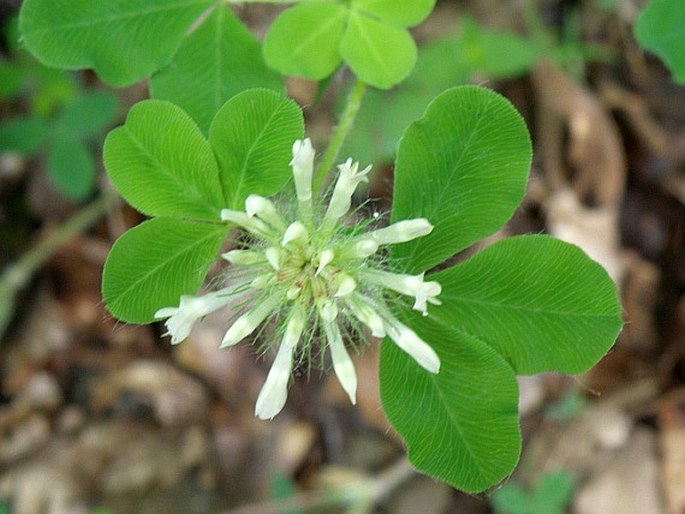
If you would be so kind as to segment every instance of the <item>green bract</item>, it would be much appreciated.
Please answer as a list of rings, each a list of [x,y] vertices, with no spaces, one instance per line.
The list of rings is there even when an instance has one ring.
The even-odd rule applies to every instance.
[[[180,343],[206,314],[228,307],[228,329],[221,346],[230,346],[261,332],[263,348],[279,350],[257,403],[256,415],[271,419],[285,404],[290,373],[298,358],[307,361],[319,343],[352,401],[356,394],[356,374],[341,337],[363,330],[382,338],[380,380],[383,408],[390,422],[407,443],[410,461],[420,470],[468,492],[482,491],[506,477],[517,463],[521,443],[518,423],[516,375],[546,371],[582,373],[606,353],[622,326],[614,284],[603,269],[576,247],[542,235],[514,237],[496,242],[457,265],[445,266],[447,259],[503,226],[522,199],[531,159],[531,146],[525,123],[508,101],[491,91],[471,86],[447,90],[433,101],[423,117],[408,128],[398,148],[391,225],[383,228],[374,220],[359,222],[351,208],[351,196],[370,171],[349,159],[339,167],[339,175],[329,195],[318,199],[312,189],[314,151],[309,140],[302,140],[302,117],[295,103],[263,89],[241,93],[222,107],[209,128],[209,140],[182,110],[166,102],[150,101],[134,106],[124,126],[112,131],[106,143],[105,162],[114,184],[133,205],[154,218],[124,234],[113,247],[103,275],[103,296],[113,315],[132,323],[164,318],[173,343]],[[237,246],[221,256],[229,263],[207,293],[195,296],[230,227],[241,227],[248,235],[232,239]],[[367,2],[380,17],[388,3]],[[356,347],[365,339],[357,335],[348,343]],[[283,187],[292,173],[294,186]]]
[[[420,23],[433,9],[436,0],[373,0],[329,1],[312,0],[288,9],[278,17],[266,35],[264,43],[264,54],[267,64],[287,75],[296,75],[318,80],[330,76],[344,60],[362,81],[379,88],[386,89],[395,85],[408,76],[416,60],[416,46],[407,28]]]

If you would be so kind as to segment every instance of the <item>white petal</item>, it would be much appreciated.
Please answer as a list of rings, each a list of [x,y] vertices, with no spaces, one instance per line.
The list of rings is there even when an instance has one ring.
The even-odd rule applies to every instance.
[[[267,260],[273,269],[277,272],[280,268],[281,256],[281,249],[274,247],[268,247],[264,253]]]
[[[379,244],[371,239],[367,238],[363,238],[355,242],[350,245],[349,250],[346,249],[345,255],[354,258],[362,258],[362,259],[374,254],[379,248]]]
[[[255,289],[263,289],[267,287],[271,282],[274,277],[272,273],[265,273],[254,278],[250,283],[250,288]]]
[[[178,308],[176,307],[168,307],[160,309],[159,310],[155,312],[154,317],[156,319],[160,319],[167,318],[172,316],[178,312]]]
[[[293,241],[297,241],[304,244],[309,241],[309,235],[307,230],[303,223],[296,221],[289,225],[286,230],[281,241],[281,246],[285,247],[289,243]]]
[[[334,259],[335,255],[334,251],[331,249],[326,249],[321,252],[319,259],[319,264],[315,273],[315,276],[318,276],[329,263]]]
[[[438,356],[435,351],[412,330],[392,316],[386,316],[385,325],[386,331],[388,335],[395,343],[400,348],[412,357],[418,364],[431,373],[438,373],[440,368],[440,361]]]
[[[337,286],[337,290],[334,296],[337,297],[343,297],[348,295],[352,293],[356,288],[357,284],[353,277],[344,273],[340,273],[336,278]]]
[[[182,295],[180,299],[179,307],[170,307],[159,309],[155,314],[155,318],[162,318],[169,317],[165,323],[168,333],[172,337],[171,343],[176,344],[187,338],[190,333],[195,322],[210,313],[226,305],[236,296],[237,292],[242,285],[235,286],[201,296]]]
[[[244,212],[227,209],[223,209],[221,212],[221,217],[222,221],[228,221],[236,224],[256,235],[263,238],[268,238],[274,233],[265,223],[258,219],[250,217]]]
[[[222,348],[234,345],[249,335],[271,314],[281,301],[280,297],[273,295],[257,303],[251,310],[239,317],[227,331],[221,343],[220,347]]]
[[[352,404],[356,404],[356,400],[357,378],[354,366],[345,348],[340,331],[336,323],[322,319],[327,339],[331,354],[334,370],[343,388],[348,395]]]
[[[236,265],[249,265],[263,263],[265,262],[265,256],[262,252],[258,252],[253,250],[232,250],[221,255],[222,258]]]
[[[271,201],[259,195],[250,194],[245,201],[246,213],[250,218],[257,216],[275,228],[282,230],[285,228],[285,224],[282,218]]]
[[[372,166],[368,166],[361,171],[358,171],[359,163],[349,159],[343,164],[338,167],[340,172],[324,218],[322,222],[322,226],[325,231],[330,231],[340,217],[346,214],[350,207],[352,197],[358,185],[362,182],[368,182],[367,176]]]
[[[304,330],[307,319],[305,308],[298,304],[293,309],[276,357],[257,400],[255,410],[256,416],[262,419],[271,419],[281,411],[287,398],[287,387],[292,368],[294,351]]]
[[[285,404],[287,397],[287,389],[288,383],[292,369],[294,346],[289,346],[282,341],[276,357],[258,397],[255,407],[255,415],[263,420],[272,419],[281,411]]]
[[[312,183],[313,165],[315,153],[309,138],[295,141],[293,148],[293,158],[290,163],[292,167],[297,196],[299,201],[310,201],[312,197]]]
[[[338,314],[338,309],[335,302],[329,301],[324,301],[319,308],[320,315],[323,319],[329,322],[333,322],[336,318]]]
[[[395,223],[387,227],[373,231],[365,235],[365,237],[370,237],[379,244],[383,245],[390,244],[403,243],[428,234],[432,231],[433,227],[426,218],[418,218],[416,219],[406,220]]]
[[[378,270],[367,270],[362,272],[363,278],[377,285],[393,290],[402,294],[415,297],[414,309],[420,311],[423,315],[427,315],[427,302],[433,303],[438,300],[435,297],[441,293],[441,285],[436,281],[425,282],[423,273],[416,275],[399,274]]]
[[[386,333],[383,321],[381,317],[377,311],[371,307],[371,300],[357,293],[355,293],[345,298],[345,302],[351,310],[354,316],[371,330],[372,336],[380,338],[385,337]]]

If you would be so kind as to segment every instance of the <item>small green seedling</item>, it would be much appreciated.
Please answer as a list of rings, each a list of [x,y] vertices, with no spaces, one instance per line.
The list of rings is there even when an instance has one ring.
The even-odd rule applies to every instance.
[[[566,514],[568,506],[572,499],[575,487],[572,476],[566,471],[544,474],[530,491],[514,484],[506,484],[492,494],[491,502],[497,514]]]

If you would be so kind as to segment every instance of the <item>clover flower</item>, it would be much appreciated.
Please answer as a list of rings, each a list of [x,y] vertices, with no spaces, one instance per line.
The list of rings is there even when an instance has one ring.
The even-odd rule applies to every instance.
[[[429,234],[434,227],[424,218],[405,220],[380,229],[363,232],[370,224],[369,220],[350,226],[346,221],[354,193],[360,184],[368,181],[369,166],[360,170],[359,163],[349,159],[338,167],[339,173],[327,206],[321,209],[315,208],[312,192],[312,178],[315,153],[309,138],[294,142],[292,165],[297,202],[291,211],[280,212],[271,200],[257,195],[247,196],[244,211],[223,209],[219,215],[223,221],[238,225],[248,233],[249,239],[243,248],[232,250],[221,256],[230,263],[225,274],[228,287],[202,296],[182,296],[178,307],[169,307],[158,310],[154,316],[158,319],[168,318],[166,324],[173,345],[188,337],[194,323],[208,314],[230,304],[248,307],[228,328],[220,347],[230,347],[247,338],[272,319],[280,326],[275,339],[269,346],[278,346],[277,354],[256,403],[255,414],[262,419],[271,419],[282,410],[286,400],[288,384],[297,354],[310,355],[313,341],[318,340],[322,351],[329,350],[333,369],[353,405],[356,401],[357,376],[342,335],[366,327],[374,337],[388,337],[427,371],[438,374],[440,361],[435,351],[412,330],[393,315],[388,303],[399,295],[413,297],[415,310],[427,315],[428,304],[439,305],[440,283],[424,280],[424,274],[408,275],[391,272],[379,254],[382,247],[411,240]],[[290,219],[287,212],[297,212],[295,221]],[[362,335],[352,338],[361,342]]]

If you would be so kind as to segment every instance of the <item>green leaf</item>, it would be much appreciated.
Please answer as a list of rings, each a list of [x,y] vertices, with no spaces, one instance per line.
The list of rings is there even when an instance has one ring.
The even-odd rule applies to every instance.
[[[296,6],[281,13],[271,26],[265,37],[263,50],[266,64],[285,75],[303,76],[315,80],[320,80],[332,74],[341,62],[339,47],[344,32],[349,10],[341,5],[330,3],[308,2]]]
[[[416,61],[417,55],[416,45],[408,31],[403,28],[382,23],[366,15],[353,11],[349,17],[347,28],[340,45],[340,53],[353,71],[361,80],[373,86],[383,89],[388,89],[405,79],[411,71]]]
[[[518,76],[531,71],[537,61],[544,53],[537,43],[512,32],[487,30],[470,17],[466,17],[463,21],[461,33],[455,37],[442,40],[444,48],[442,50],[451,55],[454,68],[461,69],[468,78],[477,72],[492,78],[509,78]]]
[[[435,0],[352,0],[352,6],[379,18],[385,22],[405,27],[413,26],[424,20],[431,12],[435,5]]]
[[[424,271],[442,262],[449,257],[500,228],[510,217],[523,198],[532,154],[530,139],[524,121],[512,105],[503,97],[487,89],[473,86],[464,86],[451,89],[438,96],[429,106],[424,117],[411,125],[401,140],[396,161],[392,221],[421,217],[427,218],[435,227],[430,235],[393,247],[393,259],[401,261],[406,270]]]
[[[302,112],[295,102],[270,90],[259,89],[246,91],[230,99],[220,110],[211,125],[209,132],[209,140],[214,150],[221,173],[221,179],[227,208],[242,209],[245,198],[251,193],[269,196],[278,192],[289,179],[291,175],[289,164],[292,158],[292,146],[295,140],[303,137],[304,127]]]
[[[118,113],[119,104],[118,97],[114,94],[102,91],[85,93],[68,103],[64,108],[56,122],[58,131],[62,134],[75,138],[97,137],[100,132],[114,121]]]
[[[92,191],[95,177],[95,163],[91,154],[81,141],[70,138],[58,138],[53,140],[47,155],[47,166],[50,177],[59,191],[72,200],[82,200]]]
[[[169,218],[154,218],[129,230],[116,241],[109,255],[104,268],[102,290],[103,298],[110,312],[118,319],[132,323],[148,323],[153,321],[155,312],[162,307],[178,306],[181,295],[197,293],[227,233],[227,229],[224,225],[203,224]]]
[[[225,207],[219,180],[219,171],[210,146],[195,123],[178,107],[170,103],[157,100],[149,100],[138,103],[131,108],[124,125],[110,132],[104,144],[104,162],[110,177],[118,190],[132,206],[149,216],[173,216],[218,221],[220,210]]]
[[[463,263],[430,276],[430,280],[437,280],[442,286],[441,305],[431,309],[432,316],[447,326],[456,327],[486,342],[506,359],[518,374],[530,374],[551,371],[566,373],[583,373],[604,356],[615,340],[622,326],[615,285],[601,266],[589,258],[576,246],[542,235],[509,238],[492,244]]]
[[[212,4],[215,0],[112,0],[104,1],[82,0],[24,0],[20,14],[20,27],[26,47],[44,64],[67,69],[93,68],[104,81],[116,86],[126,86],[138,81],[169,62],[179,47],[186,33],[196,19]]]
[[[217,7],[211,15],[186,39],[171,63],[153,76],[151,83],[151,94],[155,98],[171,101],[185,110],[206,134],[214,116],[223,104],[233,96],[249,88],[262,87],[284,93],[284,85],[280,76],[266,67],[261,54],[261,44],[227,7]]]
[[[32,91],[29,99],[31,103],[31,110],[34,114],[46,117],[53,117],[57,111],[73,100],[77,93],[79,86],[75,79],[75,75],[64,71],[46,67],[36,61],[31,56],[31,66],[29,76],[31,81],[35,86],[35,90]]]
[[[681,0],[651,0],[641,12],[635,25],[635,34],[639,43],[643,48],[656,54],[665,62],[673,74],[677,82],[685,85],[685,33],[683,29],[685,25],[685,3]]]
[[[48,134],[48,125],[43,119],[36,117],[29,116],[9,120],[0,124],[0,152],[15,152],[24,155],[30,155],[36,152],[44,142]]]
[[[432,375],[418,366],[415,361],[387,339],[382,343],[380,373],[381,398],[386,416],[408,445],[408,458],[418,470],[467,492],[479,492],[502,480],[512,471],[518,459],[521,443],[518,424],[518,388],[514,373],[505,361],[485,343],[466,333],[437,323],[412,312],[410,325],[440,356],[441,368],[438,374]]]

